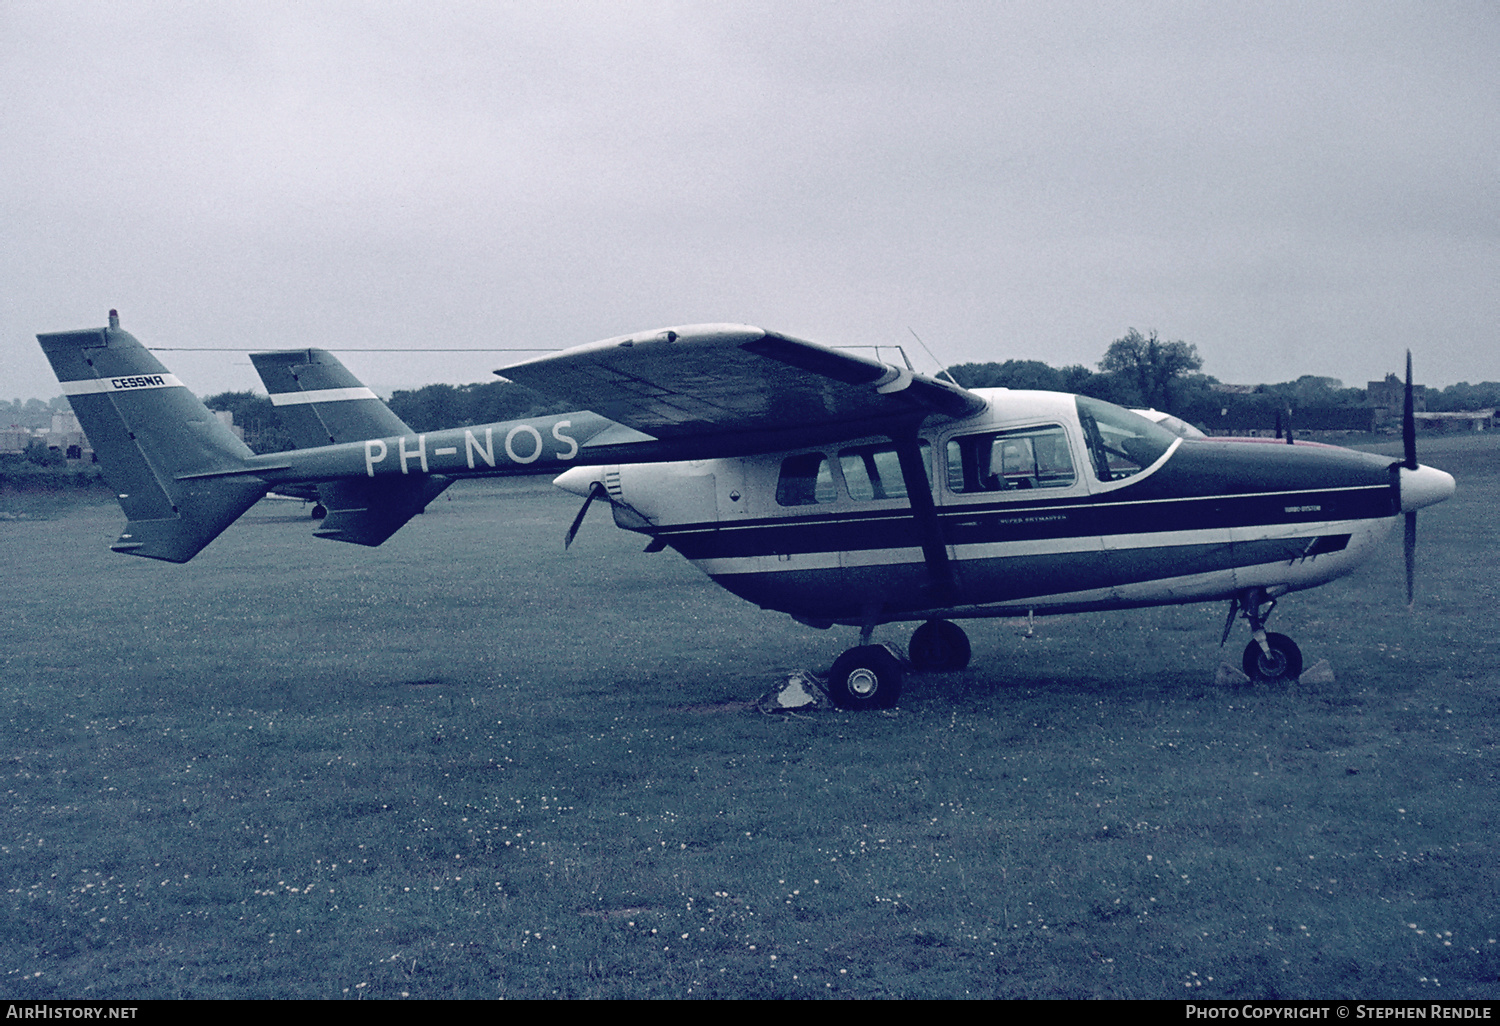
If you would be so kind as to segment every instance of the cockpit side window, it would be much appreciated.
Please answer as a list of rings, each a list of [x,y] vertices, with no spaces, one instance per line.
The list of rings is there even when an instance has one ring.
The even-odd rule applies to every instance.
[[[1102,482],[1118,481],[1133,475],[1154,463],[1169,449],[1178,436],[1145,418],[1110,403],[1079,396],[1077,402],[1079,416],[1096,477]]]
[[[965,493],[1060,488],[1072,486],[1077,481],[1066,433],[1059,424],[1038,427],[956,437],[947,442],[947,473],[950,492]]]
[[[895,447],[889,444],[860,446],[839,450],[840,467],[850,498],[859,501],[906,498],[907,490]],[[931,450],[927,441],[921,441],[920,451],[930,482],[931,468]]]
[[[828,459],[822,452],[811,452],[788,457],[782,463],[776,491],[776,502],[782,506],[802,506],[836,501],[837,493]]]

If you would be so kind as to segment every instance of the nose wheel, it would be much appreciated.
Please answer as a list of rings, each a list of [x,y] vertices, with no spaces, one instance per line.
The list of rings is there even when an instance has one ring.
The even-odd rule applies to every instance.
[[[1225,641],[1237,612],[1250,623],[1253,640],[1245,648],[1242,659],[1243,672],[1254,681],[1266,683],[1284,683],[1296,681],[1303,670],[1303,657],[1297,645],[1287,635],[1265,631],[1265,624],[1276,604],[1275,600],[1267,598],[1263,590],[1253,589],[1232,599],[1224,633]]]
[[[1265,635],[1265,648],[1257,641],[1252,640],[1246,647],[1242,661],[1243,671],[1253,680],[1264,682],[1291,682],[1300,676],[1303,666],[1302,655],[1297,645],[1286,635],[1268,631]]]

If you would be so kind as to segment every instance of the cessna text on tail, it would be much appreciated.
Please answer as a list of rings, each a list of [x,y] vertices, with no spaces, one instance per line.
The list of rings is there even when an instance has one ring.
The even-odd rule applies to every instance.
[[[327,352],[311,349],[254,354],[251,358],[298,444],[297,451],[254,456],[110,314],[109,327],[38,336],[128,516],[115,551],[179,562],[188,560],[269,490],[316,497],[327,512],[316,535],[371,546],[384,542],[459,476],[557,472],[556,484],[586,498],[568,540],[595,498],[608,502],[618,526],[650,536],[649,552],[671,546],[732,593],[815,626],[858,626],[862,642],[835,661],[828,685],[835,702],[847,708],[889,707],[899,695],[904,667],[894,651],[868,642],[877,624],[920,621],[909,646],[910,665],[921,672],[966,666],[970,643],[953,620],[1223,600],[1251,626],[1242,665],[1256,680],[1292,679],[1302,671],[1298,646],[1264,625],[1279,596],[1332,581],[1368,558],[1399,517],[1405,514],[1409,587],[1417,510],[1450,497],[1453,477],[1417,462],[1409,400],[1401,462],[1306,441],[1288,445],[1183,437],[1136,413],[1088,397],[1042,392],[972,389],[746,325],[699,325],[630,335],[569,349],[496,372],[579,405],[578,412],[434,432],[414,432]]]

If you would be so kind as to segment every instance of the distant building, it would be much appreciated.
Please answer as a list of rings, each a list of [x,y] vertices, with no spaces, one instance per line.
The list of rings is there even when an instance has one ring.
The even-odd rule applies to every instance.
[[[0,452],[22,452],[33,439],[39,440],[49,447],[63,452],[68,459],[93,458],[93,449],[75,414],[71,410],[52,413],[51,429],[28,433],[23,429],[12,429],[6,432],[0,432]],[[216,418],[243,441],[244,429],[234,424],[232,411],[213,411]],[[23,437],[11,437],[19,433]]]
[[[1310,407],[1294,410],[1291,418],[1293,432],[1306,431],[1371,432],[1376,428],[1376,411],[1369,407]]]
[[[1496,409],[1473,411],[1414,412],[1414,419],[1418,428],[1442,433],[1478,432],[1494,429]]]
[[[1376,410],[1376,424],[1381,425],[1393,418],[1399,419],[1402,415],[1405,404],[1405,383],[1394,374],[1388,374],[1383,381],[1367,382],[1367,404]],[[1413,410],[1418,413],[1425,412],[1425,385],[1413,385]]]
[[[53,412],[50,430],[39,431],[35,436],[50,448],[58,450],[70,458],[77,459],[86,454],[92,456],[92,448],[75,414],[70,410]]]
[[[1309,407],[1290,411],[1290,426],[1294,436],[1299,437],[1308,432],[1373,432],[1375,411],[1367,407]],[[1280,437],[1286,428],[1287,415],[1284,411],[1280,417],[1274,412],[1244,407],[1222,409],[1219,416],[1205,421],[1201,426],[1209,435],[1249,437]]]
[[[0,430],[0,453],[17,454],[24,452],[28,445],[36,436],[28,429],[17,426],[11,426]]]

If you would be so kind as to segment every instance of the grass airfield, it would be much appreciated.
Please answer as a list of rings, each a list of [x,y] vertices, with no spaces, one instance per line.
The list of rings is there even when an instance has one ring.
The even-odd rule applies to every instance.
[[[297,503],[262,502],[189,565],[171,566],[109,553],[124,519],[113,504],[73,507],[50,518],[0,521],[2,775],[0,993],[11,999],[713,997],[1495,998],[1500,995],[1500,860],[1496,856],[1500,642],[1495,629],[1500,446],[1493,438],[1422,439],[1422,458],[1458,476],[1457,497],[1420,515],[1418,608],[1405,609],[1399,526],[1377,558],[1348,579],[1282,600],[1271,625],[1334,668],[1335,682],[1278,688],[1214,685],[1219,662],[1237,663],[1248,634],[1241,623],[1220,651],[1221,605],[1058,617],[969,624],[976,658],[965,673],[911,677],[897,712],[764,716],[749,704],[795,668],[825,669],[855,632],[817,632],[735,600],[670,552],[649,555],[599,507],[566,555],[560,541],[579,501],[538,480],[459,485],[379,550],[316,541]],[[890,626],[875,637],[903,646],[909,628]]]

